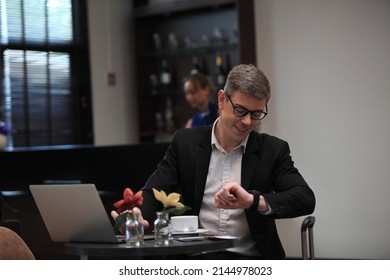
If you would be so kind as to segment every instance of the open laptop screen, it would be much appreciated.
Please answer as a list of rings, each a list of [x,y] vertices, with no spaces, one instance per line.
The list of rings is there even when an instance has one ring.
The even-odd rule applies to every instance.
[[[118,240],[107,212],[104,207],[95,185],[91,184],[46,184],[44,185],[30,185],[30,190],[52,240],[60,242],[88,242],[111,243],[117,243]]]

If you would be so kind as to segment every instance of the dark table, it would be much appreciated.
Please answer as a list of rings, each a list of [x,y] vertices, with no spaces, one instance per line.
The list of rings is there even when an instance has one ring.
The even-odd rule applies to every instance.
[[[215,251],[221,251],[235,246],[235,240],[231,239],[207,239],[199,241],[188,241],[186,242],[174,240],[168,245],[156,245],[154,240],[145,240],[145,244],[139,247],[132,246],[128,246],[124,243],[115,244],[85,243],[65,243],[65,254],[79,255],[81,259],[86,260],[90,257],[121,258],[165,257],[175,255],[184,255]]]

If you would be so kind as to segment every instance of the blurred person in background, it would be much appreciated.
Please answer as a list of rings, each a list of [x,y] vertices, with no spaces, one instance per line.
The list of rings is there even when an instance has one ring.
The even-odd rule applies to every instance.
[[[218,116],[218,106],[210,100],[210,96],[211,86],[209,78],[204,74],[199,72],[194,74],[189,75],[184,81],[184,89],[185,97],[190,106],[196,110],[195,115],[190,118],[187,122],[185,127],[188,128],[194,127],[205,126],[212,124],[216,120]]]

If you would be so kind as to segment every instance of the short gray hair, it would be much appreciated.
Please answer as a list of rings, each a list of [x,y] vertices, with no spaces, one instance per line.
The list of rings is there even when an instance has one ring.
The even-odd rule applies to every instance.
[[[228,75],[224,89],[225,93],[230,97],[235,91],[239,91],[245,94],[247,94],[258,99],[264,99],[268,102],[270,98],[270,85],[268,80],[264,73],[259,69],[255,66],[251,64],[241,64],[232,68]]]

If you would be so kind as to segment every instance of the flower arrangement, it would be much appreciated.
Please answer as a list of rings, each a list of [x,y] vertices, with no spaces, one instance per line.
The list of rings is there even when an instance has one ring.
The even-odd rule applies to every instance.
[[[120,200],[113,204],[113,205],[116,209],[116,210],[119,214],[119,215],[115,220],[115,230],[120,231],[120,230],[126,222],[129,214],[134,220],[134,216],[133,209],[135,207],[137,207],[142,205],[143,201],[142,191],[138,191],[138,192],[134,194],[134,192],[129,188],[125,188],[123,194],[123,199]]]
[[[180,194],[174,192],[167,195],[163,190],[159,191],[154,188],[153,189],[154,197],[163,204],[163,208],[162,212],[166,212],[170,215],[180,215],[184,213],[186,211],[192,209],[188,206],[186,206],[180,202]]]
[[[126,230],[126,240],[128,245],[140,246],[143,242],[143,234],[144,232],[142,224],[139,220],[139,213],[134,213],[133,208],[142,205],[143,201],[142,190],[135,193],[129,188],[125,188],[122,199],[113,204],[119,214],[119,215],[115,220],[115,230],[120,232],[124,227]],[[191,209],[190,207],[186,206],[180,202],[180,194],[174,192],[167,195],[163,190],[159,191],[153,188],[154,197],[163,204],[163,210],[157,213],[158,217],[154,224],[155,240],[156,244],[169,244],[171,237],[171,228],[169,218],[170,215],[178,215],[182,214],[186,211]]]
[[[154,227],[155,243],[158,245],[167,245],[171,242],[172,238],[172,230],[170,221],[169,216],[172,215],[179,215],[190,209],[190,207],[186,206],[180,202],[180,194],[174,192],[167,195],[163,190],[159,191],[153,188],[154,197],[163,204],[163,210],[156,213],[157,217],[154,223]]]
[[[115,220],[115,230],[120,231],[126,221],[128,215],[134,215],[133,210],[134,207],[142,206],[143,201],[142,190],[135,193],[129,188],[125,188],[123,194],[123,198],[112,205],[116,208],[116,211],[120,214]],[[163,204],[163,208],[162,212],[166,212],[170,215],[181,215],[186,211],[191,209],[190,207],[183,205],[180,201],[180,194],[174,192],[167,195],[163,190],[159,191],[153,188],[154,197]]]

